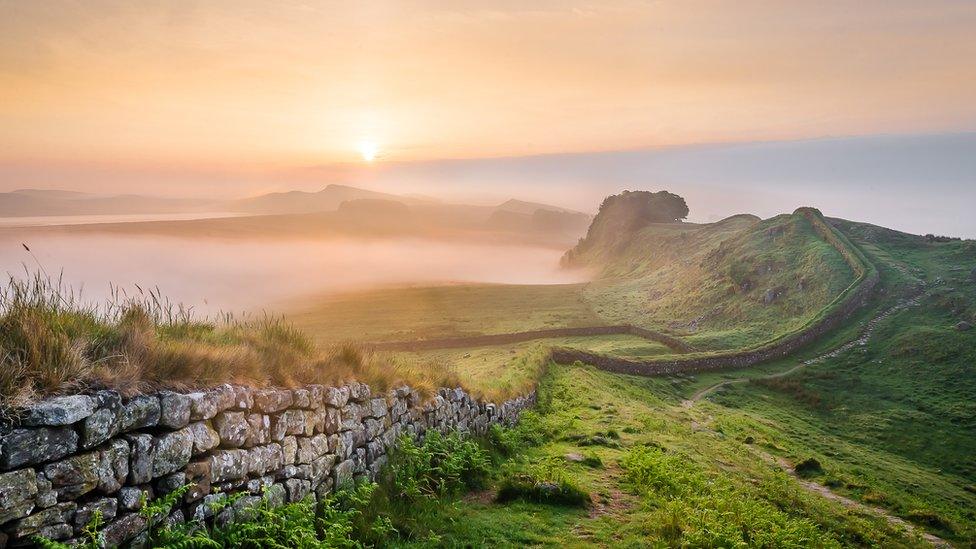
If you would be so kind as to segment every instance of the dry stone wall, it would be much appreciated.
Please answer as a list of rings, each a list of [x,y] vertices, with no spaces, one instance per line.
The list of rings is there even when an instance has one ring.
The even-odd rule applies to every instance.
[[[748,367],[767,361],[783,358],[819,339],[829,332],[839,327],[867,304],[880,281],[879,271],[856,246],[826,220],[818,210],[811,208],[800,208],[794,213],[807,218],[816,232],[842,255],[856,277],[854,282],[813,320],[801,329],[755,348],[697,356],[692,355],[674,359],[634,360],[577,349],[563,348],[552,348],[549,356],[554,362],[567,364],[579,361],[609,372],[646,376],[667,375]]]
[[[166,391],[125,399],[112,391],[52,398],[17,413],[0,427],[0,548],[30,546],[35,535],[70,542],[98,511],[106,520],[104,531],[107,546],[138,545],[145,535],[146,521],[138,512],[143,505],[189,483],[190,488],[166,521],[206,520],[224,524],[265,496],[275,503],[298,501],[308,496],[322,497],[347,482],[363,478],[375,479],[400,435],[422,438],[428,430],[485,433],[492,424],[513,424],[524,409],[534,404],[534,393],[498,405],[474,399],[461,389],[440,389],[434,398],[426,400],[408,386],[375,395],[367,384],[353,383],[336,387],[313,385],[296,389],[257,389],[228,385],[189,394]],[[214,515],[215,503],[239,491],[248,493]]]

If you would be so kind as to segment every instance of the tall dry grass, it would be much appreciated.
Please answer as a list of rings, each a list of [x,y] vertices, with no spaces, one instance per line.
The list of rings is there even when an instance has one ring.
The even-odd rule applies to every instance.
[[[459,386],[457,373],[440,364],[408,365],[393,358],[349,343],[319,350],[305,334],[271,315],[252,319],[236,319],[226,314],[217,319],[197,320],[190,309],[171,303],[160,295],[158,289],[142,290],[132,297],[119,289],[113,289],[112,298],[101,304],[88,303],[59,280],[38,273],[24,278],[11,277],[0,291],[0,407],[17,407],[46,395],[113,387],[127,395],[162,388],[185,390],[228,382],[254,386],[294,386],[311,383],[336,383],[357,379],[382,390],[405,383],[430,394],[438,386]]]

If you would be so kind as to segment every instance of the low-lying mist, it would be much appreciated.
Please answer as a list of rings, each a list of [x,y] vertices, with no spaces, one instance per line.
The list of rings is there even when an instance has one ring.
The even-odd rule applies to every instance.
[[[515,245],[460,244],[417,239],[231,240],[111,235],[39,235],[0,239],[0,270],[17,277],[42,269],[52,277],[63,276],[64,284],[82,292],[83,299],[96,302],[110,298],[110,282],[132,294],[137,284],[144,288],[156,288],[171,300],[190,307],[201,316],[223,312],[279,311],[298,298],[386,285],[469,282],[528,284],[568,283],[582,281],[582,273],[559,270],[559,250]],[[33,257],[21,244],[30,247]]]

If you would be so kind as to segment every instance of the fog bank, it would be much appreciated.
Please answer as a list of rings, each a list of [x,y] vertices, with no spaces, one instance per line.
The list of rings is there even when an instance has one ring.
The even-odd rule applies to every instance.
[[[163,295],[203,313],[278,310],[285,301],[307,296],[384,285],[451,282],[473,282],[527,284],[567,283],[581,281],[581,273],[561,271],[557,266],[561,251],[523,246],[460,244],[415,239],[361,240],[356,239],[255,241],[106,235],[43,235],[24,239],[45,270],[55,278],[63,268],[64,282],[81,290],[87,300],[103,300],[110,296],[109,282],[133,292],[137,283],[144,288],[158,287]],[[25,269],[37,270],[37,264],[21,245],[21,239],[0,239],[0,268],[4,273],[22,277]]]

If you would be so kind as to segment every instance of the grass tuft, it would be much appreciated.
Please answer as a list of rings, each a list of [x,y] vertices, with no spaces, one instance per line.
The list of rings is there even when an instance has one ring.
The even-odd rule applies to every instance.
[[[439,386],[461,386],[459,378],[451,368],[435,363],[409,363],[351,344],[337,344],[320,349],[306,335],[279,318],[265,315],[257,318],[236,319],[227,314],[216,320],[197,320],[191,310],[171,303],[155,289],[131,296],[113,287],[113,297],[101,305],[87,302],[59,280],[37,274],[24,278],[11,277],[0,291],[0,408],[21,407],[43,396],[112,387],[127,395],[162,388],[182,390],[229,382],[255,386],[293,386],[310,383],[335,383],[355,379],[369,383],[380,390],[406,383],[429,395]]]

